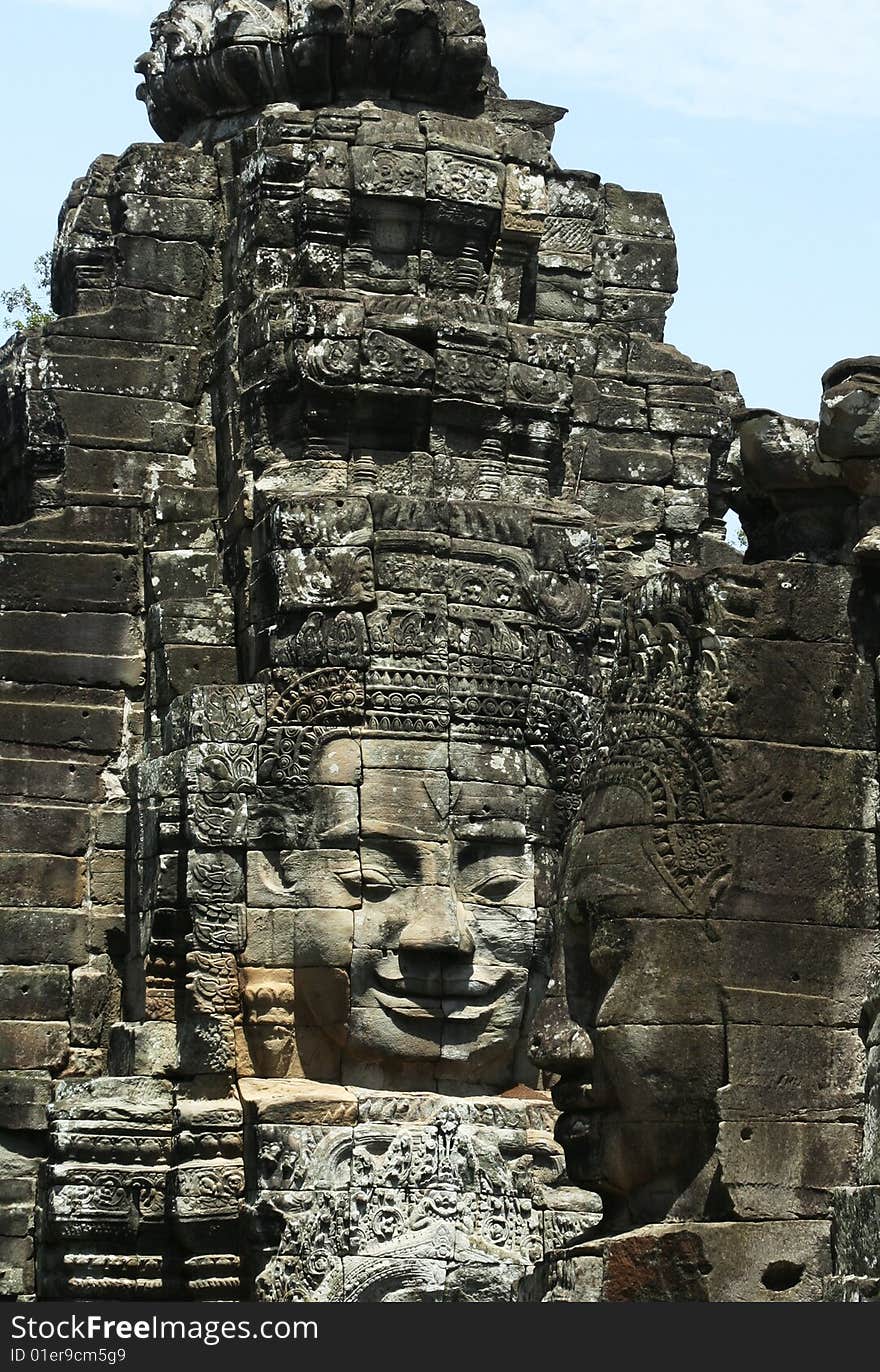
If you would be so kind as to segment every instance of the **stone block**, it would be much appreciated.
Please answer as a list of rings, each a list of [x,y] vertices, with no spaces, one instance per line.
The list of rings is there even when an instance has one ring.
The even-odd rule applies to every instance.
[[[413,840],[442,840],[446,834],[450,807],[450,783],[447,773],[423,773],[386,769],[365,771],[360,793],[361,825],[363,832],[383,833]]]
[[[34,1179],[26,1178],[12,1178],[7,1181],[0,1181],[0,1232],[9,1237],[24,1237],[33,1233],[35,1221],[36,1184]]]
[[[351,153],[354,189],[356,194],[374,197],[390,197],[396,200],[424,200],[426,192],[426,163],[424,155],[416,152],[382,149],[366,146],[353,148]]]
[[[133,505],[142,500],[147,480],[148,465],[155,461],[155,453],[133,453],[129,450],[115,449],[86,449],[71,446],[67,451],[65,470],[65,483],[71,499],[75,499],[80,505],[102,504],[103,499],[112,498],[120,505]]]
[[[709,504],[707,491],[700,486],[684,490],[673,489],[666,492],[664,523],[666,529],[675,534],[685,534],[697,531],[709,521]]]
[[[831,1268],[829,1221],[771,1222],[689,1223],[685,1226],[650,1226],[609,1242],[608,1250],[620,1247],[619,1256],[610,1267],[622,1277],[628,1268],[625,1286],[616,1281],[616,1289],[628,1299],[641,1298],[657,1299],[659,1277],[661,1299],[682,1298],[669,1292],[671,1280],[681,1290],[680,1282],[668,1271],[670,1258],[674,1264],[679,1250],[675,1245],[665,1253],[662,1236],[687,1236],[698,1245],[694,1252],[698,1282],[689,1286],[693,1294],[688,1298],[718,1302],[761,1302],[820,1301],[824,1282]],[[641,1237],[648,1242],[631,1242]],[[607,1273],[610,1254],[605,1259]]]
[[[126,614],[28,612],[11,610],[0,612],[0,669],[10,681],[117,687],[121,685],[137,686],[142,679],[143,667],[141,640],[136,621]]]
[[[111,1032],[109,1064],[110,1070],[132,1076],[157,1078],[222,1074],[233,1072],[235,1064],[235,1048],[232,1021],[218,1016],[194,1016],[181,1023],[153,1021],[140,1024],[115,1024]]]
[[[63,1081],[56,1086],[52,1120],[92,1120],[104,1124],[136,1121],[170,1129],[173,1100],[173,1089],[170,1082],[143,1077],[108,1075],[95,1080],[81,1081]]]
[[[88,963],[75,969],[72,974],[71,1039],[76,1046],[96,1047],[106,1043],[111,1023],[120,1016],[120,994],[119,981],[109,957],[105,953],[90,958]]]
[[[65,856],[79,856],[84,854],[89,841],[89,810],[80,806],[48,806],[0,803],[0,844],[8,851],[50,853]]]
[[[670,382],[704,382],[708,385],[712,374],[708,367],[697,363],[668,343],[662,343],[636,335],[629,341],[627,367],[627,373],[631,380],[651,383]]]
[[[500,209],[503,202],[505,172],[502,164],[494,161],[484,161],[430,150],[427,155],[427,195],[429,199],[443,199],[448,197],[458,202]]]
[[[835,1266],[838,1273],[864,1277],[880,1277],[880,1186],[850,1186],[835,1190],[832,1197],[834,1248],[836,1260]]]
[[[566,457],[566,464],[571,473],[572,485],[578,490],[582,482],[613,483],[637,483],[655,486],[668,480],[673,470],[673,461],[669,443],[645,433],[617,433],[599,432],[588,430],[574,430]]]
[[[716,731],[722,736],[804,745],[858,750],[872,748],[875,730],[872,679],[851,649],[825,642],[796,642],[736,639],[728,648],[737,665],[737,682],[730,685]]]
[[[648,415],[644,387],[627,385],[620,381],[611,379],[603,379],[598,384],[597,420],[601,429],[612,432],[620,432],[646,430],[648,426]]]
[[[869,927],[876,922],[876,856],[873,841],[865,832],[828,829],[790,828],[760,825],[756,826],[722,826],[719,833],[731,863],[731,877],[714,904],[714,914],[720,918],[831,925],[838,927]]]
[[[580,484],[575,497],[577,503],[593,515],[600,527],[617,526],[632,534],[650,532],[660,528],[665,510],[664,494],[662,488],[647,484],[617,484],[588,481]]]
[[[609,183],[604,186],[605,216],[605,229],[610,234],[626,236],[653,237],[671,239],[673,234],[662,197],[655,193],[626,190],[615,184]]]
[[[67,761],[62,754],[54,754],[30,756],[30,749],[25,746],[24,756],[14,751],[15,745],[9,744],[0,748],[0,794],[10,797],[29,799],[67,800],[80,802],[98,800],[103,794],[102,772],[105,760],[99,758],[82,758],[74,754],[75,761]]]
[[[122,447],[146,449],[158,453],[172,452],[186,457],[192,445],[195,416],[193,410],[178,402],[158,399],[77,391],[59,390],[55,392],[61,417],[72,442],[80,448]]]
[[[67,1017],[70,1000],[70,983],[67,968],[45,965],[24,967],[0,966],[0,1019],[9,1020],[61,1021]]]
[[[309,1124],[335,1126],[356,1124],[358,1116],[357,1097],[351,1089],[317,1082],[297,1080],[272,1081],[254,1079],[240,1082],[238,1088],[242,1103],[245,1121],[260,1124]]]
[[[356,787],[323,785],[303,788],[295,795],[281,787],[260,787],[256,795],[248,798],[247,813],[247,831],[250,844],[267,848],[314,849],[328,844],[338,848],[356,845],[359,835],[359,797]]]
[[[8,904],[14,906],[38,907],[47,905],[62,908],[78,908],[82,903],[85,893],[85,868],[83,859],[24,853],[0,854],[0,882]]]
[[[186,199],[178,195],[169,196],[126,193],[119,198],[120,225],[125,233],[165,240],[179,239],[210,242],[214,236],[216,225],[214,205],[204,199]]]
[[[795,1219],[828,1216],[831,1188],[848,1185],[855,1180],[862,1132],[857,1124],[830,1122],[799,1122],[755,1119],[753,1123],[721,1122],[718,1147],[722,1177],[736,1215],[743,1219]]]
[[[674,243],[657,238],[613,237],[609,236],[596,239],[596,275],[599,280],[609,286],[621,286],[633,289],[673,293],[677,286],[677,261]]]
[[[313,1028],[331,1032],[333,1027],[344,1025],[349,1018],[351,997],[349,977],[345,971],[338,967],[317,966],[311,967],[298,967],[294,978],[295,1004],[294,1010],[298,1035],[300,1029]]]
[[[69,1027],[67,1023],[35,1022],[5,1020],[0,1022],[0,1070],[23,1070],[44,1068],[57,1069],[63,1065],[69,1048]]]
[[[707,441],[696,438],[674,438],[672,445],[673,459],[674,463],[673,484],[679,488],[700,487],[707,487],[712,463],[710,445]]]
[[[538,269],[536,304],[536,319],[554,322],[588,324],[598,320],[600,309],[600,287],[588,267],[591,259],[584,259],[584,271],[575,271],[567,267],[554,265],[559,259],[551,255]]]
[[[636,1135],[651,1120],[659,1126],[675,1128],[703,1120],[714,1102],[716,1089],[724,1077],[724,1031],[718,1023],[688,1024],[646,1024],[601,1027],[596,1033],[597,1053],[616,1082],[626,1083],[627,1095],[621,1106],[625,1116],[623,1127],[624,1136],[628,1123]],[[669,1062],[688,1062],[688,1074],[668,1072]]]
[[[0,739],[23,745],[38,745],[43,748],[59,747],[77,753],[84,751],[109,755],[117,750],[121,741],[122,719],[122,696],[112,691],[91,690],[79,687],[13,685],[7,682],[0,685]]]
[[[105,1075],[107,1070],[108,1054],[106,1048],[83,1048],[73,1045],[70,1050],[67,1062],[61,1077],[86,1078],[98,1078]]]
[[[52,1098],[52,1079],[48,1071],[25,1071],[0,1071],[0,1129],[9,1130],[37,1131],[44,1130],[47,1125],[47,1110]],[[34,1183],[20,1182],[16,1179],[4,1180],[0,1183],[0,1212],[3,1204],[4,1190],[12,1190],[17,1186],[35,1190]]]
[[[591,260],[595,225],[590,220],[556,215],[550,215],[545,219],[540,241],[540,252],[543,257],[576,257]]]
[[[126,864],[126,854],[123,850],[102,851],[98,850],[89,858],[89,896],[94,905],[123,905],[125,900]]]
[[[167,241],[144,235],[134,236],[119,235],[115,246],[119,257],[119,282],[123,285],[172,295],[202,297],[210,280],[209,261],[203,248],[196,243],[183,240]]]
[[[354,931],[354,916],[351,910],[315,910],[301,909],[294,914],[295,941],[294,964],[297,968],[322,967],[346,967],[351,963]]]
[[[87,960],[85,921],[80,911],[33,910],[7,907],[0,909],[0,955],[5,963],[25,965],[41,965],[47,963],[66,965],[79,965]]]
[[[16,1237],[4,1238],[0,1237],[0,1295],[6,1298],[25,1297],[33,1293],[33,1275],[34,1243],[32,1237],[20,1238]]]
[[[720,784],[713,815],[714,819],[745,823],[873,830],[877,820],[878,786],[873,752],[729,740],[715,742],[712,750]]]
[[[672,305],[674,296],[666,291],[642,290],[606,285],[602,293],[602,321],[621,330],[637,332],[655,341],[662,341],[667,313]]]
[[[216,646],[201,644],[172,643],[164,645],[155,659],[161,699],[166,702],[178,695],[183,695],[195,688],[216,684],[235,683],[238,677],[236,651],[232,646]]]
[[[847,568],[817,564],[787,562],[783,563],[765,562],[758,567],[744,566],[719,578],[717,599],[718,629],[722,636],[741,637],[760,640],[793,640],[808,643],[822,642],[852,644],[847,605],[853,588]],[[772,651],[768,644],[758,644],[763,651]]]
[[[548,180],[549,209],[551,214],[579,219],[595,220],[602,204],[604,224],[604,198],[601,193],[599,179],[594,173],[554,169]]]
[[[0,528],[0,551],[43,552],[52,546],[62,553],[88,553],[135,552],[139,549],[140,529],[139,522],[133,512],[113,507],[80,507],[69,505],[63,508],[38,513],[24,523]],[[69,325],[71,319],[58,322]]]
[[[64,553],[60,552],[42,553],[17,552],[3,554],[1,602],[4,609],[68,611],[110,611],[137,608],[142,599],[138,564],[134,558],[111,554]]]
[[[178,197],[186,200],[201,199],[213,200],[218,194],[217,168],[213,159],[200,151],[176,142],[162,144],[134,144],[114,165],[114,188],[123,191],[135,190],[145,195]]]
[[[723,1119],[751,1122],[758,1117],[810,1122],[836,1119],[842,1114],[856,1115],[864,1097],[865,1051],[857,1030],[807,1026],[779,1026],[732,1024],[728,1027],[729,1081],[718,1097]]]
[[[157,599],[198,600],[209,595],[221,585],[219,561],[214,551],[191,550],[184,548],[173,551],[150,551],[147,556],[148,577],[152,595]]]
[[[245,966],[291,967],[295,964],[297,923],[300,914],[305,915],[309,912],[292,909],[272,908],[262,909],[249,905],[247,911],[247,939],[242,959]],[[333,913],[321,910],[319,916]],[[348,912],[349,920],[354,917]]]
[[[53,332],[72,338],[101,338],[112,340],[120,337],[141,339],[146,345],[152,342],[181,344],[197,336],[204,323],[201,303],[191,298],[166,295],[120,286],[114,293],[112,301],[105,295],[100,298],[100,307],[93,312],[64,317],[54,324]],[[104,446],[120,446],[116,443]]]
[[[440,772],[448,770],[449,762],[449,745],[443,740],[399,740],[392,737],[384,738],[363,738],[361,745],[363,764],[366,769],[383,769]]]
[[[689,1302],[709,1300],[704,1273],[707,1266],[703,1246],[699,1236],[688,1229],[663,1227],[658,1225],[636,1230],[611,1241],[605,1246],[601,1298],[602,1302]]]

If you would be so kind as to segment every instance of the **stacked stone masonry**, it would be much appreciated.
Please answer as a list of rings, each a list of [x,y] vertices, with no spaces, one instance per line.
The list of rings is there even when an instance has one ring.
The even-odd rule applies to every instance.
[[[97,159],[63,206],[53,261],[53,323],[13,337],[0,351],[0,1269],[7,1297],[534,1301],[873,1299],[879,1293],[877,735],[880,361],[849,359],[828,372],[818,424],[743,408],[734,377],[693,362],[663,340],[677,281],[675,241],[661,198],[559,168],[550,147],[562,110],[504,96],[475,6],[460,1],[180,0],[155,21],[140,90],[161,140]],[[726,511],[737,510],[749,542],[745,558],[723,541]]]

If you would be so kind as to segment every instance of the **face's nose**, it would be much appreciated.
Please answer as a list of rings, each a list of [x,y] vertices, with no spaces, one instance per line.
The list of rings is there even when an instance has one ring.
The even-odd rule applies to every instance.
[[[430,900],[419,893],[416,897],[416,908],[411,919],[402,930],[399,940],[399,951],[413,953],[442,953],[468,956],[473,954],[475,947],[467,912],[451,890],[442,893],[439,900]]]
[[[551,997],[543,1001],[536,1018],[529,1053],[532,1062],[541,1069],[561,1076],[567,1080],[588,1081],[591,1075],[594,1056],[593,1042],[586,1029],[572,1021],[564,1001]]]

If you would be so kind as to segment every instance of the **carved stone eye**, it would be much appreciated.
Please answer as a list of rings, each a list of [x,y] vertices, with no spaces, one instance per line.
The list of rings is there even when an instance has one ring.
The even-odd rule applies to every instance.
[[[499,873],[482,880],[473,887],[473,893],[482,899],[495,903],[501,903],[506,900],[523,885],[522,876],[512,873]]]
[[[381,869],[372,867],[365,867],[363,871],[361,887],[364,897],[370,900],[382,900],[398,889],[398,885],[392,877]]]

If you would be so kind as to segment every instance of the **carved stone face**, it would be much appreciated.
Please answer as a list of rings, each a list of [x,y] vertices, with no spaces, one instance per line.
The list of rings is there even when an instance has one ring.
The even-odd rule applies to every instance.
[[[394,744],[394,769],[381,766],[382,750],[367,747],[361,792],[360,844],[347,879],[357,888],[360,905],[355,909],[350,1036],[345,1056],[355,1077],[369,1064],[405,1063],[427,1085],[437,1077],[476,1082],[513,1082],[538,934],[534,846],[525,836],[511,837],[497,816],[466,825],[466,837],[455,821],[456,792],[466,783],[449,782],[446,772],[418,771],[425,758],[425,744],[400,740]],[[472,773],[492,766],[492,745],[473,744],[456,747],[456,769]],[[501,779],[509,749],[494,752]]]
[[[573,832],[566,871],[569,923],[566,935],[566,973],[569,995],[579,1017],[591,1025],[592,1061],[566,1076],[554,1095],[565,1113],[559,1131],[573,1178],[625,1203],[631,1220],[662,1216],[697,1176],[712,1155],[717,1133],[716,1092],[724,1085],[726,1061],[717,960],[717,935],[709,922],[688,912],[659,876],[661,862],[644,797],[623,786],[610,786],[593,794],[591,817]]]
[[[674,1218],[749,1218],[802,1205],[786,1176],[794,1149],[809,1151],[810,1126],[860,1099],[863,1047],[855,1030],[867,943],[863,921],[874,900],[875,857],[862,815],[873,752],[865,750],[862,684],[837,648],[818,641],[832,617],[813,592],[813,574],[805,563],[743,572],[703,583],[669,580],[639,592],[618,648],[621,665],[613,677],[578,821],[569,837],[559,884],[563,894],[562,951],[534,1036],[536,1062],[561,1076],[553,1097],[564,1113],[558,1128],[572,1179],[603,1192],[608,1223],[617,1228]],[[828,1152],[810,1154],[818,1190],[850,1167],[850,1143],[828,1136]],[[836,624],[845,623],[848,585],[835,577],[840,588]],[[771,1127],[791,1143],[759,1146]]]
[[[283,849],[255,848],[248,852],[248,959],[289,959],[294,971],[297,1044],[305,1075],[336,1075],[355,1084],[432,1088],[443,1079],[491,1086],[510,1085],[534,1073],[520,1051],[532,975],[544,953],[549,919],[538,911],[536,878],[546,886],[550,849],[536,838],[552,820],[552,798],[543,786],[527,787],[523,752],[489,743],[457,743],[387,736],[332,740],[315,756],[308,826],[291,809]],[[315,1058],[315,1039],[324,1042],[324,1062]]]
[[[291,974],[277,971],[268,974],[259,969],[244,969],[242,975],[243,1014],[246,1038],[254,1068],[260,1075],[273,1077],[286,1075],[294,1052],[294,988]]]

